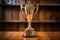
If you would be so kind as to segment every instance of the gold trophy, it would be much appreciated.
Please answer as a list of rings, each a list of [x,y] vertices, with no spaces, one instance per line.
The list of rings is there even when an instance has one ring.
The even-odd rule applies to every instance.
[[[26,13],[24,13],[25,15],[26,20],[27,18],[28,23],[28,27],[25,29],[24,34],[25,37],[31,37],[36,36],[35,33],[34,27],[33,29],[31,26],[31,22],[33,18],[35,15],[36,13],[37,15],[38,9],[38,3],[35,8],[34,5],[30,2],[28,2],[25,6],[25,7],[22,6],[24,5],[21,5],[21,11]],[[23,7],[24,8],[24,12],[23,9]]]

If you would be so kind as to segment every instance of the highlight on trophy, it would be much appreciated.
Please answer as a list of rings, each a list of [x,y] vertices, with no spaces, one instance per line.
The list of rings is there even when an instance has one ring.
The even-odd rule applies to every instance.
[[[38,12],[38,7],[39,9],[38,4],[35,6],[30,2],[28,2],[24,7],[21,3],[21,11],[24,12],[25,17],[26,18],[28,22],[28,26],[24,31],[24,36],[26,37],[30,36],[28,37],[32,36],[36,36],[34,28],[32,28],[31,24],[32,20],[34,17]],[[23,10],[24,8],[24,11]]]

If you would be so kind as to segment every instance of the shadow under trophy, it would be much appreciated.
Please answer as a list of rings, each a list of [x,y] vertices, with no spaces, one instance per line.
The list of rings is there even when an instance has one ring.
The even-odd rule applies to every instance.
[[[34,16],[37,14],[39,6],[38,8],[38,3],[35,7],[31,2],[28,2],[24,7],[21,3],[21,11],[24,12],[25,17],[26,18],[28,22],[28,26],[24,31],[24,37],[35,37],[36,36],[34,28],[31,27],[31,22]],[[24,8],[24,11],[23,10]]]

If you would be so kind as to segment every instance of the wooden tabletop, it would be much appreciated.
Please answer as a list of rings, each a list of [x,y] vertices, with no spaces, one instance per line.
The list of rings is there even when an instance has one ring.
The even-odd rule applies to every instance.
[[[36,34],[36,37],[23,37],[24,32],[22,31],[18,32],[20,31],[15,32],[17,31],[13,31],[11,32],[0,32],[0,39],[3,40],[60,40],[60,32],[38,32],[34,33]]]

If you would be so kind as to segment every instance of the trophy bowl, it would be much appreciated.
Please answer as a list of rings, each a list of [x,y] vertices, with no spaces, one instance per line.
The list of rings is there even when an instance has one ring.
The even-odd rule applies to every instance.
[[[25,6],[24,8],[21,4],[21,11],[23,7],[25,10],[24,12],[26,13],[24,13],[26,20],[27,18],[28,26],[24,31],[24,37],[35,37],[36,36],[34,28],[31,27],[31,23],[33,18],[36,13],[37,15],[38,9],[38,4],[36,7],[30,2],[28,2]]]

